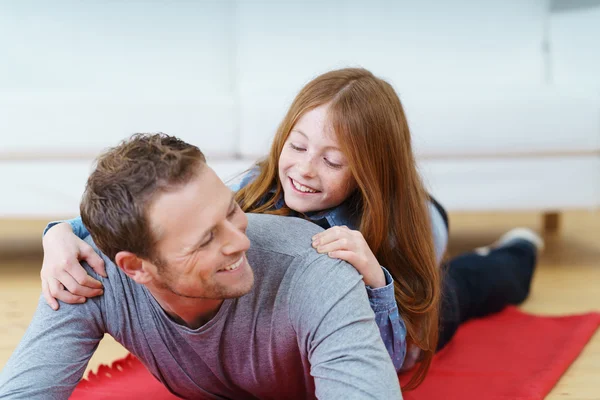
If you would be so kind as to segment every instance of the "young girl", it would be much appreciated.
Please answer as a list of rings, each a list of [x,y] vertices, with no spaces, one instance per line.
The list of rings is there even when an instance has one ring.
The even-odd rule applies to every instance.
[[[244,211],[296,216],[309,219],[326,229],[312,239],[316,251],[348,261],[362,274],[383,340],[397,369],[403,366],[407,340],[416,351],[411,351],[405,364],[411,366],[420,358],[420,366],[406,388],[414,387],[424,378],[438,345],[441,289],[439,264],[446,247],[447,233],[444,212],[426,193],[416,168],[408,125],[399,99],[391,86],[364,69],[343,69],[323,74],[306,85],[298,94],[278,129],[268,156],[247,173],[236,188],[236,199]],[[522,234],[503,239],[500,249],[511,249],[509,256],[494,249],[487,257],[471,254],[459,259],[444,283],[444,290],[452,294],[441,303],[442,345],[448,341],[460,323],[472,316],[484,315],[515,300],[513,287],[487,287],[480,297],[472,296],[473,286],[463,283],[461,266],[471,269],[472,263],[494,258],[493,268],[485,268],[492,284],[506,262],[526,271],[515,285],[528,290],[537,250],[533,240],[521,240]],[[101,262],[91,248],[70,233],[71,227],[78,237],[88,235],[80,220],[71,220],[71,225],[61,224],[44,237],[45,258],[42,272],[44,295],[53,308],[59,307],[54,297],[69,302],[82,302],[87,297],[101,294],[101,287],[76,263],[77,259],[84,259],[98,271],[102,270]],[[465,299],[478,298],[473,308]],[[490,298],[502,300],[497,304],[488,304]],[[465,312],[465,304],[478,312]],[[505,300],[495,292],[506,293]]]

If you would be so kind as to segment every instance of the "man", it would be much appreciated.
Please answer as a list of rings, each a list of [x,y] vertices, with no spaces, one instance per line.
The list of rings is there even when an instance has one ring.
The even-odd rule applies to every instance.
[[[385,399],[402,398],[396,373],[374,322],[361,277],[351,265],[319,254],[311,248],[310,239],[321,228],[301,219],[264,215],[244,215],[234,200],[231,192],[207,165],[199,149],[170,136],[138,134],[102,155],[88,181],[81,206],[81,217],[103,255],[108,276],[105,280],[86,266],[87,272],[103,282],[105,294],[80,305],[63,305],[56,313],[41,300],[28,330],[0,376],[0,398],[67,398],[80,379],[103,334],[108,333],[134,354],[173,393],[184,398],[236,399],[365,398]]]

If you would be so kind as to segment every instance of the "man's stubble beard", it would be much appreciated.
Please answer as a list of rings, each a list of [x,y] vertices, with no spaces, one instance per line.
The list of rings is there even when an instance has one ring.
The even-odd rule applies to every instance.
[[[238,298],[250,292],[254,286],[254,275],[253,270],[249,264],[246,268],[248,268],[246,274],[250,275],[244,280],[244,285],[236,290],[232,291],[233,287],[217,284],[213,284],[208,288],[204,287],[203,294],[190,294],[183,293],[174,288],[173,285],[168,266],[160,261],[161,264],[156,264],[158,269],[157,271],[158,275],[155,284],[157,288],[168,291],[177,296],[185,298],[211,300],[220,300]]]

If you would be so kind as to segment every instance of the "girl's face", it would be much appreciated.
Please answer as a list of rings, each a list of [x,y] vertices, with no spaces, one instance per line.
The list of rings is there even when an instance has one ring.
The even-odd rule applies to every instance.
[[[286,205],[294,211],[301,212],[319,211],[337,206],[347,199],[356,187],[356,183],[350,171],[346,158],[339,148],[334,132],[327,119],[328,105],[322,105],[302,115],[292,129],[285,143],[280,155],[278,168]]]

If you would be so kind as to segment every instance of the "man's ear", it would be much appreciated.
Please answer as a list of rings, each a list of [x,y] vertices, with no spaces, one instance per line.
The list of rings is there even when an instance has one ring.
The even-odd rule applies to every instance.
[[[142,284],[146,284],[152,280],[152,275],[148,273],[146,263],[140,258],[134,254],[130,252],[126,251],[121,251],[116,254],[115,258],[115,262],[123,271],[127,275],[136,282]]]

